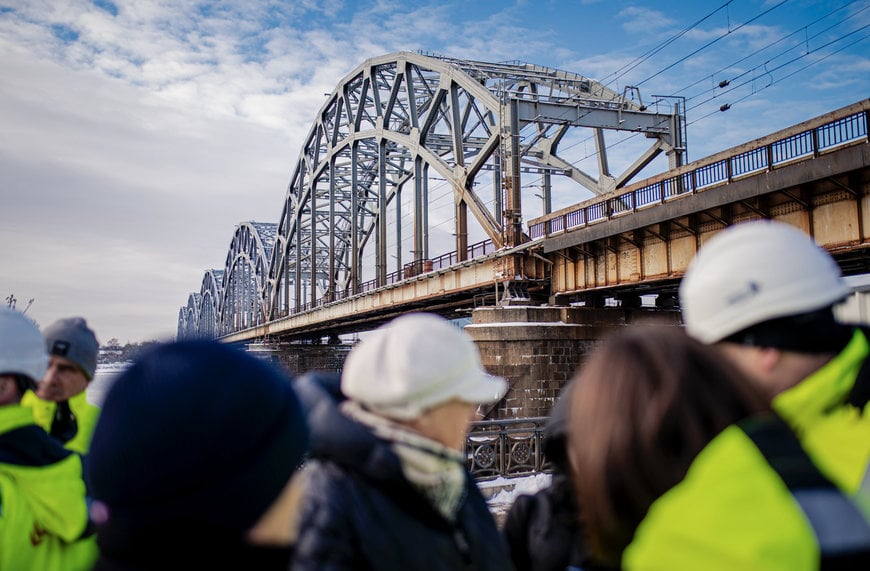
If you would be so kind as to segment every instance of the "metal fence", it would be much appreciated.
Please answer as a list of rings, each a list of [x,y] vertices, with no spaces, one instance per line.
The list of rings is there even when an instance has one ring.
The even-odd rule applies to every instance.
[[[466,449],[469,469],[476,480],[487,480],[499,477],[513,477],[533,474],[550,470],[550,465],[543,452],[543,429],[548,417],[533,417],[529,418],[479,421],[473,422],[466,440]]]

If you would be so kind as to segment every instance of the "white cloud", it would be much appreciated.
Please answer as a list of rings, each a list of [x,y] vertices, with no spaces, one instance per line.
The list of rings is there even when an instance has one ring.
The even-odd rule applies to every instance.
[[[685,14],[704,11],[692,3],[636,4],[617,11],[610,2],[568,1],[487,3],[408,1],[345,2],[242,0],[190,3],[167,0],[39,0],[0,2],[0,241],[10,246],[0,250],[0,295],[36,300],[28,312],[44,325],[60,317],[78,313],[90,319],[100,338],[138,341],[174,335],[178,311],[209,268],[221,269],[236,225],[243,220],[278,222],[289,177],[315,116],[339,81],[368,58],[396,51],[421,49],[455,57],[486,61],[521,60],[613,82],[614,90],[640,82],[751,16],[758,7],[736,6],[729,17],[719,14],[637,68],[618,77],[613,74],[694,20]],[[690,121],[737,97],[749,96],[726,114],[716,114],[689,127],[690,156],[697,158],[867,97],[870,74],[866,40],[766,89],[759,80],[691,112]],[[714,86],[713,72],[820,16],[818,9],[802,5],[804,12],[776,10],[764,21],[745,27],[642,86],[646,103],[653,93],[667,94],[703,79],[687,96]],[[450,243],[452,204],[449,196],[433,205],[433,215],[446,217],[436,233]],[[628,143],[614,151],[612,171],[631,156]],[[772,55],[762,51],[733,70],[747,70]],[[847,22],[851,31],[870,14],[867,10]],[[577,156],[587,155],[583,141],[575,142]],[[577,199],[577,191],[563,190],[559,195]]]

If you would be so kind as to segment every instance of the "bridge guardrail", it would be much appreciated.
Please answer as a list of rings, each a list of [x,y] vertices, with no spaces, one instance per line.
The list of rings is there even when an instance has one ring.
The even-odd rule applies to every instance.
[[[533,474],[549,470],[550,464],[543,454],[543,429],[549,417],[529,417],[531,418],[478,421],[472,422],[471,428],[466,439],[467,467],[476,480],[486,480],[501,477],[512,477]]]
[[[405,265],[403,269],[387,274],[385,285],[397,283],[415,276],[446,268],[458,262],[459,258],[455,252],[449,252],[429,260],[418,260]],[[468,260],[496,251],[491,238],[468,246],[466,250]],[[377,278],[361,283],[357,293],[361,294],[380,288]],[[335,299],[344,299],[357,294],[343,292]]]
[[[528,234],[532,240],[550,236],[633,212],[639,209],[698,192],[767,170],[772,170],[790,164],[813,158],[841,147],[868,141],[868,124],[870,117],[866,109],[836,119],[821,125],[715,161],[621,194],[530,225]]]

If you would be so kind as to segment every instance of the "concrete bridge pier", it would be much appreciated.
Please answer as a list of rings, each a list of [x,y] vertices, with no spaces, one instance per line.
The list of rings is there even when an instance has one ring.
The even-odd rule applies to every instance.
[[[276,343],[266,344],[249,345],[247,350],[256,356],[263,358],[279,365],[291,374],[297,376],[310,371],[341,372],[346,355],[352,348],[351,344]]]
[[[680,311],[654,308],[604,308],[536,306],[479,307],[472,312],[472,323],[464,328],[478,346],[484,367],[492,374],[502,376],[508,380],[510,387],[505,397],[484,414],[486,419],[501,419],[546,416],[557,398],[562,387],[570,380],[588,352],[607,335],[633,324],[657,324],[681,325]]]

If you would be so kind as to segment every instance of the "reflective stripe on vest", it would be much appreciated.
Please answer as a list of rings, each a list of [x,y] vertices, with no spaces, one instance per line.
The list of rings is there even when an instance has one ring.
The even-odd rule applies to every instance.
[[[753,441],[773,469],[778,473],[805,515],[814,532],[821,555],[821,570],[858,568],[870,569],[870,524],[856,504],[819,471],[800,444],[796,436],[780,418],[771,415],[742,421],[739,426]]]

